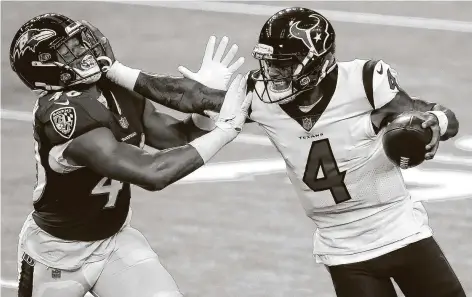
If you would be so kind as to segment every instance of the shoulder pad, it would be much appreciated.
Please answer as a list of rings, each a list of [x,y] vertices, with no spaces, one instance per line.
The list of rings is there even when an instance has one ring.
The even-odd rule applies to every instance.
[[[90,94],[73,91],[62,93],[57,93],[40,99],[40,105],[36,114],[36,118],[45,125],[45,132],[52,144],[59,144],[67,141],[96,128],[109,126],[111,116],[106,107],[100,102],[95,94]]]

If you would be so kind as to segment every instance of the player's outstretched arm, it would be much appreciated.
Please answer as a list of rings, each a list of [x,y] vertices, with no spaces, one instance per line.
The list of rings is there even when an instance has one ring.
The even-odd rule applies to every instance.
[[[74,139],[68,146],[63,154],[66,159],[70,160],[79,165],[84,166],[104,176],[117,180],[134,184],[153,191],[161,190],[194,171],[203,165],[204,161],[196,149],[190,145],[186,145],[155,153],[149,153],[141,149],[131,145],[117,141],[111,131],[106,128],[99,128],[88,132]]]
[[[134,91],[147,98],[155,102],[180,111],[188,113],[198,113],[202,114],[204,110],[219,111],[223,102],[224,92],[228,87],[232,75],[240,68],[244,61],[244,58],[240,58],[230,65],[236,54],[238,49],[237,45],[233,45],[225,56],[223,56],[228,43],[228,37],[223,37],[215,52],[216,37],[211,36],[207,44],[201,66],[198,72],[194,73],[181,65],[178,69],[185,77],[179,77],[164,75],[151,74],[125,66],[117,61],[107,70],[106,74],[109,79],[122,86]]]
[[[198,113],[203,114],[204,109],[219,111],[223,102],[225,91],[228,87],[231,76],[243,64],[244,59],[240,58],[230,66],[227,66],[235,56],[238,49],[237,45],[233,45],[225,57],[221,60],[228,42],[228,38],[223,38],[213,58],[213,52],[216,38],[212,35],[207,45],[201,69],[197,73],[193,73],[184,67],[179,67],[179,71],[185,76],[180,77],[165,75],[150,74],[137,69],[133,69],[122,64],[116,60],[110,42],[100,30],[86,20],[79,21],[89,28],[101,45],[101,56],[97,58],[101,69],[110,80],[157,103],[176,110],[187,113]]]
[[[222,147],[234,139],[241,130],[244,123],[252,94],[245,95],[246,84],[239,74],[231,85],[226,97],[215,129],[185,145],[154,153],[149,153],[136,147],[117,141],[110,129],[102,127],[92,130],[73,139],[64,151],[63,156],[68,160],[78,165],[87,167],[101,175],[114,179],[135,184],[149,190],[160,190],[193,172],[214,156]]]
[[[185,77],[181,77],[146,73],[140,70],[130,68],[116,61],[107,73],[107,77],[116,83],[145,97],[156,103],[160,104],[169,108],[186,113],[198,113],[203,114],[203,110],[220,110],[226,91],[209,88],[200,83]]]

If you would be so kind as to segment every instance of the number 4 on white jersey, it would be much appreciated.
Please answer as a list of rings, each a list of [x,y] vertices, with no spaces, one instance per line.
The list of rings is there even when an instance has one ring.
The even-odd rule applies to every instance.
[[[108,193],[108,201],[104,207],[105,209],[108,208],[112,208],[115,206],[118,195],[121,190],[123,186],[123,182],[122,182],[105,177],[100,180],[100,181],[91,192],[92,195],[103,194],[104,194]],[[111,181],[108,185],[104,185],[107,181]]]

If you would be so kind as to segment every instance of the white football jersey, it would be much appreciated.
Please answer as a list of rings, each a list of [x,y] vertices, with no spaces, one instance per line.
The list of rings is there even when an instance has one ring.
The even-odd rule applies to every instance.
[[[373,128],[370,115],[372,110],[383,106],[393,99],[398,91],[395,71],[382,61],[355,60],[348,62],[339,62],[338,67],[321,82],[325,96],[308,112],[302,112],[295,104],[284,105],[263,103],[255,93],[252,101],[250,118],[261,126],[286,162],[287,173],[299,197],[308,217],[316,223],[317,229],[314,235],[314,253],[318,262],[333,265],[352,263],[371,259],[432,235],[427,223],[427,213],[420,202],[413,202],[406,188],[400,169],[387,158],[382,147],[382,130],[377,135]],[[363,67],[369,63],[370,75],[363,75]],[[257,82],[255,88],[260,91],[262,83]]]

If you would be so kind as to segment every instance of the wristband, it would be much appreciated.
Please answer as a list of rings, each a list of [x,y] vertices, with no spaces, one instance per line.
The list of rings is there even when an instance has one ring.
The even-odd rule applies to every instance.
[[[200,137],[193,140],[189,144],[195,148],[203,159],[204,163],[208,162],[218,151],[233,139],[232,135],[226,132],[219,128],[215,128],[215,129],[208,133]]]
[[[433,114],[437,117],[440,130],[440,135],[442,136],[446,133],[448,125],[448,119],[446,114],[442,111],[427,111],[427,113],[429,113]]]
[[[106,76],[113,82],[129,90],[133,91],[138,77],[141,71],[139,70],[130,68],[124,65],[117,61],[116,60],[107,72],[106,71]]]

